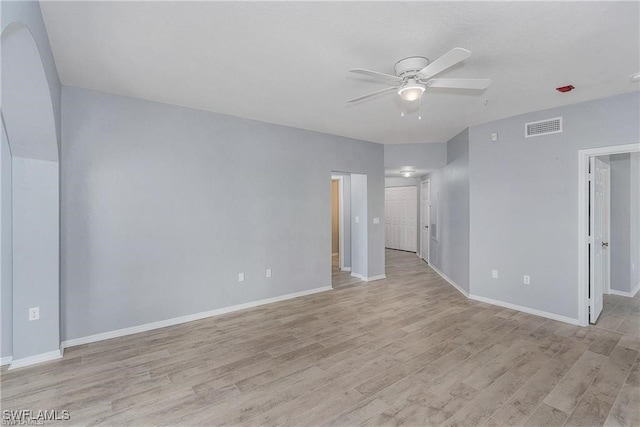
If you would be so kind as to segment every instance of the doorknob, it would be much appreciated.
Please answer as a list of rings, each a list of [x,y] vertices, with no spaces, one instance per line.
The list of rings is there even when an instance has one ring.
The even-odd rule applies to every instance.
[[[602,242],[602,247],[605,248],[609,246],[609,243],[607,242]]]

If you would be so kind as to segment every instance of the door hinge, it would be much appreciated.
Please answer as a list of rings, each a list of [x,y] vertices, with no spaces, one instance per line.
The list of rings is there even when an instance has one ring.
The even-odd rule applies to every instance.
[[[587,243],[590,244],[594,244],[594,237],[592,236],[587,236]]]
[[[588,175],[588,179],[589,181],[593,181],[593,172],[589,172]]]

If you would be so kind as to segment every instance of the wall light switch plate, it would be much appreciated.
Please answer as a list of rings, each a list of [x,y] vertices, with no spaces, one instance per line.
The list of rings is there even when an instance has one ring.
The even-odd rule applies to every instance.
[[[493,142],[497,142],[498,140],[498,134],[496,131],[495,133],[491,133],[491,141]]]
[[[498,270],[492,270],[492,278],[497,279],[498,277]]]
[[[29,313],[29,321],[39,320],[39,307],[31,307],[33,308],[29,308],[28,315]]]
[[[378,217],[374,217],[376,218],[373,218],[373,224],[378,224],[380,223],[380,219]]]
[[[242,273],[238,273],[238,282],[243,282],[245,280],[245,276],[244,273],[240,272]]]
[[[523,283],[528,285],[529,284],[531,283],[531,279],[529,275],[524,275],[523,278]]]
[[[272,277],[272,271],[269,267],[269,269],[266,269],[266,277],[268,278]]]
[[[358,224],[360,223],[360,218],[359,216],[355,216],[355,223]]]

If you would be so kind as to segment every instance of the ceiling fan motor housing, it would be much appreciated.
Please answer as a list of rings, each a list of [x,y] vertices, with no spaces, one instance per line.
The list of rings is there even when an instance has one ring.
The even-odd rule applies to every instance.
[[[396,63],[394,67],[395,72],[396,76],[404,79],[409,78],[416,75],[431,62],[426,58],[417,56],[415,57],[409,57],[401,60]]]

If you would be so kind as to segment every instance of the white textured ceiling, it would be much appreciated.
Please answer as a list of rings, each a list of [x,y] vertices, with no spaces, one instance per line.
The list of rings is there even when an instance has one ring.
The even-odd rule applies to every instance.
[[[469,125],[522,113],[638,90],[640,86],[629,78],[640,70],[640,2],[219,2],[48,2],[41,5],[61,82],[66,84],[382,143],[423,142],[444,142]],[[435,59],[455,46],[472,50],[471,58],[443,73],[439,77],[491,78],[494,84],[484,92],[429,89],[422,103],[423,119],[418,121],[414,111],[400,118],[400,99],[393,92],[349,106],[346,100],[385,87],[382,83],[346,71],[357,66],[392,74],[395,61],[415,54]],[[553,88],[572,83],[577,89],[568,94],[557,93]]]

